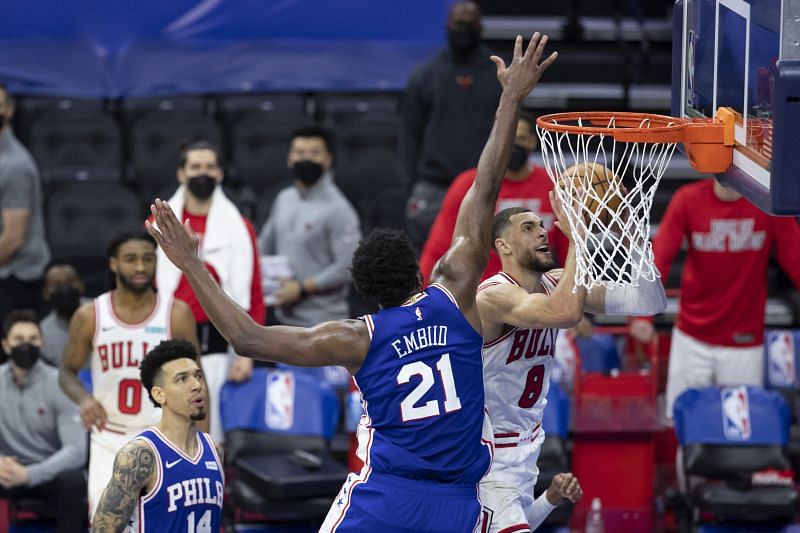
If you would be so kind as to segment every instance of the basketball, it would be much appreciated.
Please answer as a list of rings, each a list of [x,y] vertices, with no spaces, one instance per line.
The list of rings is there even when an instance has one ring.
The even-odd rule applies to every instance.
[[[589,213],[594,213],[603,226],[608,227],[620,205],[622,199],[621,192],[621,179],[609,169],[597,163],[587,163],[574,165],[566,169],[561,178],[566,179],[572,176],[572,184],[575,189],[581,187],[593,189],[593,192],[588,190],[583,203],[584,207],[583,217],[586,225],[590,226],[592,219]],[[566,186],[566,181],[561,181],[562,188]],[[587,186],[591,174],[591,187]]]

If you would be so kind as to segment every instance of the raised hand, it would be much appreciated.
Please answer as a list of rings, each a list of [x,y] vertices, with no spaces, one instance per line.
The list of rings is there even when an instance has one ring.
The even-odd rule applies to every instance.
[[[557,58],[558,53],[554,52],[541,62],[548,39],[546,35],[542,37],[538,32],[534,33],[524,54],[522,53],[523,41],[521,35],[516,37],[512,61],[506,66],[504,60],[497,56],[489,57],[496,65],[498,79],[504,89],[513,91],[523,98],[529,94],[537,84],[541,76]]]
[[[188,219],[185,225],[180,222],[167,202],[157,199],[151,206],[151,211],[157,228],[147,220],[145,223],[147,230],[154,238],[167,256],[179,269],[183,270],[189,261],[197,259],[198,255],[199,238],[189,226]]]

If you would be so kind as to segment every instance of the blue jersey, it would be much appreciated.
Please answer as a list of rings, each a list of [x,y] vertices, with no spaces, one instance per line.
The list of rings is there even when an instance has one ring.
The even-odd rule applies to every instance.
[[[130,531],[155,532],[215,533],[220,531],[223,500],[224,478],[223,469],[210,436],[204,433],[197,432],[198,450],[195,458],[190,458],[175,446],[156,428],[149,428],[135,438],[146,441],[156,451],[158,480],[152,490],[139,498],[139,504],[132,517]]]
[[[359,427],[359,458],[375,471],[411,479],[454,484],[471,484],[479,482],[489,468],[491,459],[491,431],[485,419],[481,336],[464,317],[451,294],[442,286],[434,284],[401,306],[383,309],[376,314],[363,317],[371,333],[371,346],[363,364],[354,377],[359,388],[365,413]]]

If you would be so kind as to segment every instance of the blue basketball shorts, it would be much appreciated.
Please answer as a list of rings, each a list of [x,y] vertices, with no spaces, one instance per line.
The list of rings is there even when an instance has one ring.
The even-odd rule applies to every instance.
[[[479,530],[481,511],[477,485],[454,485],[409,479],[376,472],[366,466],[359,475],[350,473],[334,502],[319,532],[363,532],[408,533],[412,532],[467,533]]]

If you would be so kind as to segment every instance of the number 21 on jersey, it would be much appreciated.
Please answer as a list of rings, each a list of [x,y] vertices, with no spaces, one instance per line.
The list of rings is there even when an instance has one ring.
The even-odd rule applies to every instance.
[[[403,422],[407,422],[437,416],[441,414],[439,402],[434,399],[428,401],[421,405],[416,405],[426,393],[434,386],[436,381],[433,370],[429,365],[422,361],[416,361],[403,366],[397,376],[398,385],[408,384],[413,376],[417,376],[421,378],[414,389],[401,401],[401,413]],[[444,399],[443,408],[445,413],[453,412],[461,409],[461,403],[458,395],[450,361],[449,352],[441,356],[435,366],[439,374],[444,391]]]

